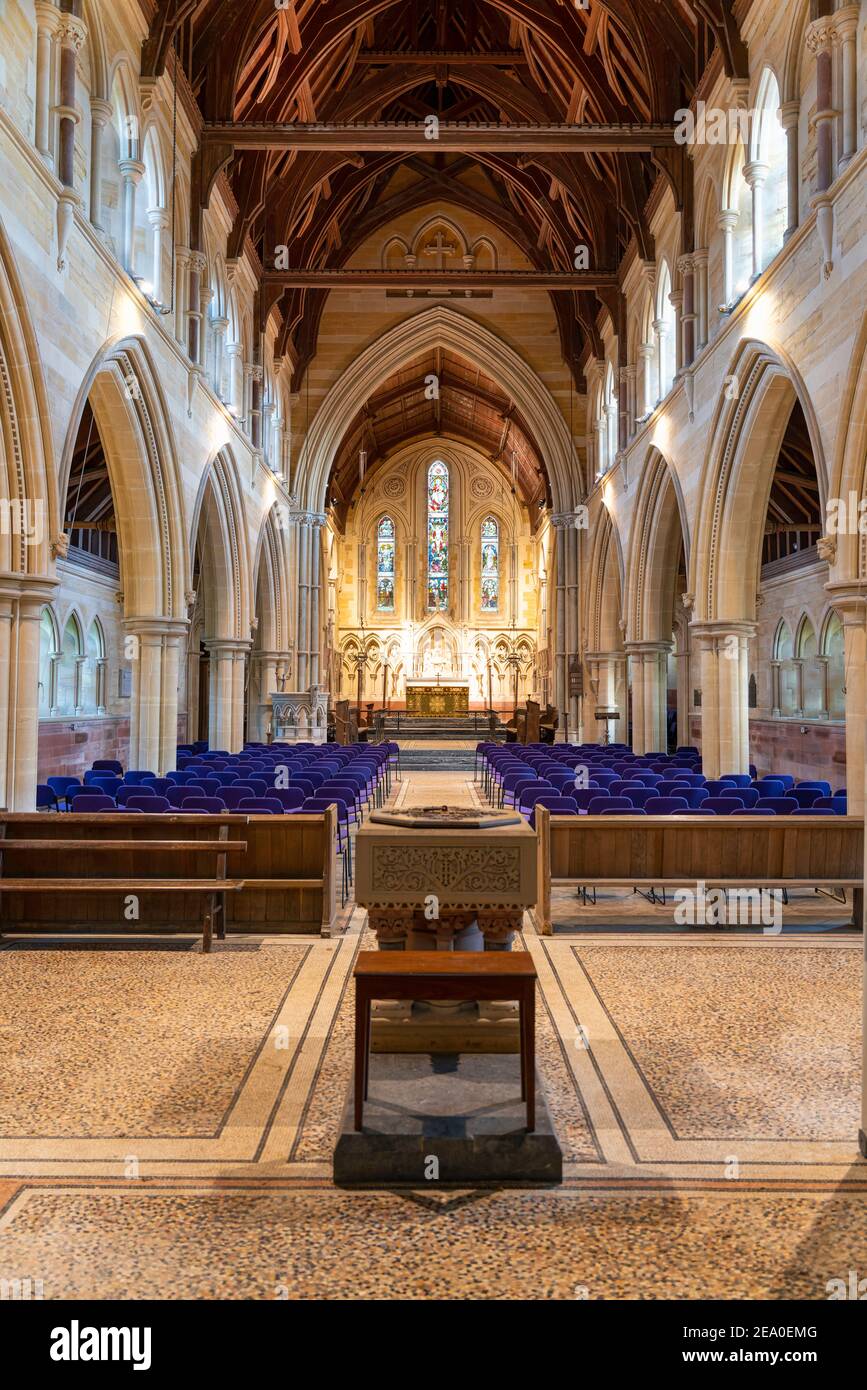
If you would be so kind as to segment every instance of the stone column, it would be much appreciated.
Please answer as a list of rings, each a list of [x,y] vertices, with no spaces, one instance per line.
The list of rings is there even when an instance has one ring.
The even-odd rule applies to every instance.
[[[102,156],[104,132],[112,116],[112,107],[110,102],[97,98],[91,98],[90,200],[89,216],[92,226],[101,234],[105,229],[102,224]]]
[[[225,358],[226,354],[225,341],[230,322],[228,318],[223,317],[212,320],[214,365],[214,389],[219,399],[225,402],[228,395],[225,379]]]
[[[243,418],[244,405],[243,400],[244,391],[243,382],[243,350],[241,344],[231,344],[226,349],[226,355],[228,359],[228,402],[231,413],[239,420]]]
[[[206,265],[206,257],[201,251],[190,252],[187,317],[188,321],[188,348],[190,360],[194,367],[199,366],[201,361],[202,333],[201,284]]]
[[[50,601],[55,585],[46,581],[10,578],[0,580],[0,669],[4,673],[0,685],[0,803],[9,810],[18,812],[35,810],[39,717],[39,673],[40,625],[43,606]]]
[[[749,639],[755,631],[755,623],[712,622],[693,624],[691,631],[698,640],[701,657],[702,685],[702,761],[705,774],[710,780],[726,773],[749,773]]]
[[[122,198],[122,236],[121,261],[124,267],[132,277],[135,273],[135,216],[137,189],[145,173],[145,166],[141,161],[130,158],[119,161],[119,168],[123,179]]]
[[[555,646],[555,702],[568,740],[569,676],[569,660],[567,646],[567,624],[566,619],[567,591],[566,539],[573,519],[567,515],[556,515],[551,519],[555,530],[556,617]]]
[[[769,166],[756,160],[746,164],[743,171],[745,180],[750,188],[752,197],[752,273],[754,279],[763,271],[764,256],[764,187],[769,171]]]
[[[81,19],[68,12],[61,12],[58,33],[58,40],[60,47],[60,103],[58,108],[59,128],[58,172],[61,183],[67,188],[74,187],[74,151],[75,131],[80,118],[76,106],[76,71],[77,57],[84,45],[87,34],[87,27]]]
[[[263,367],[256,363],[250,365],[249,372],[251,385],[250,398],[250,438],[254,449],[262,451],[262,409]]]
[[[310,544],[309,579],[310,611],[309,628],[310,638],[309,645],[310,657],[308,686],[320,684],[321,632],[321,597],[322,559],[321,530],[326,518],[319,515],[312,515],[310,522]]]
[[[652,363],[654,348],[652,342],[639,345],[638,353],[642,386],[642,400],[641,419],[645,418],[652,413],[654,405],[652,383]]]
[[[45,0],[37,0],[35,7],[37,28],[35,121],[35,142],[38,152],[49,168],[54,169],[54,160],[51,150],[51,126],[52,76],[54,61],[54,43],[63,17],[61,11]]]
[[[239,752],[243,742],[245,676],[245,659],[250,643],[234,639],[213,639],[206,642],[211,664],[209,721],[209,741],[212,747],[224,748],[231,752]]]
[[[185,644],[188,624],[184,619],[165,623],[162,641],[162,658],[158,766],[156,770],[161,775],[175,766],[178,740],[178,692],[182,649]]]
[[[311,534],[309,514],[300,514],[299,519],[298,542],[298,608],[297,633],[297,689],[302,692],[310,687],[309,644],[309,589]]]
[[[781,715],[781,663],[778,659],[770,661],[771,681],[771,689],[772,717],[779,718]]]
[[[606,454],[604,466],[606,471],[611,465],[619,446],[619,422],[618,418],[619,408],[618,402],[610,402],[605,406],[606,424]]]
[[[573,517],[565,532],[567,589],[566,595],[567,637],[567,649],[570,661],[580,653],[580,603],[578,549],[579,543],[579,533]],[[577,696],[570,696],[567,735],[569,741],[580,741],[583,708],[581,699]]]
[[[187,316],[188,304],[189,272],[191,253],[188,247],[175,247],[175,297],[174,328],[176,340],[188,350],[189,337]]]
[[[784,236],[784,241],[788,240],[798,228],[800,220],[799,118],[800,114],[800,100],[794,100],[783,103],[780,109],[781,122],[786,135],[787,145],[787,226]]]
[[[675,366],[675,377],[681,372],[684,364],[683,341],[683,311],[684,295],[682,290],[672,290],[669,296],[669,300],[674,310],[674,324]]]
[[[679,262],[683,285],[683,304],[681,320],[682,328],[682,343],[681,366],[690,367],[695,357],[696,345],[696,324],[695,263],[693,255],[683,255]]]
[[[105,657],[96,659],[96,692],[97,714],[101,716],[106,714],[107,679],[108,663]]]
[[[846,779],[848,814],[862,816],[865,809],[865,713],[867,709],[867,594],[855,589],[839,594],[830,589],[832,600],[842,620],[844,629]]]
[[[143,620],[126,620],[125,627],[127,634],[136,637],[137,649],[132,661],[133,688],[130,710],[130,733],[129,764],[131,769],[146,769],[158,773],[160,769],[160,735],[162,718],[162,635],[159,625]]]
[[[274,471],[273,442],[273,430],[275,411],[276,407],[273,401],[263,403],[262,410],[262,451],[269,467]]]
[[[668,325],[664,319],[655,319],[653,325],[656,338],[657,366],[657,401],[661,401],[666,394],[665,371],[665,343],[668,333]]]
[[[626,643],[626,651],[630,660],[632,693],[632,747],[636,754],[667,751],[667,659],[672,645],[670,641],[638,641]]]
[[[796,717],[803,717],[804,713],[805,688],[804,681],[804,658],[794,658],[792,664],[795,670],[796,684],[796,704],[795,713]]]
[[[636,364],[629,364],[624,371],[627,413],[627,441],[634,437],[636,431],[637,409],[637,368]]]
[[[709,332],[709,290],[708,273],[709,253],[707,249],[700,249],[694,253],[693,260],[695,279],[696,319],[696,349],[699,350],[707,344]]]
[[[688,627],[685,625],[679,629],[676,651],[677,691],[677,746],[685,746],[690,743],[689,732],[690,676],[690,656]]]
[[[808,50],[815,55],[817,92],[815,113],[817,162],[816,194],[811,201],[816,211],[816,223],[823,251],[825,278],[829,276],[833,267],[834,210],[832,202],[827,192],[833,180],[833,126],[838,114],[833,105],[833,16],[825,16],[813,21],[806,30],[806,42]]]
[[[846,167],[857,151],[858,110],[857,37],[860,8],[858,4],[850,4],[836,12],[832,17],[834,36],[840,48],[840,80],[842,115],[842,146],[837,163],[838,174]]]
[[[59,670],[64,654],[60,651],[55,651],[50,654],[49,699],[49,712],[52,717],[58,714],[58,694]]]
[[[725,306],[730,306],[734,298],[735,289],[734,284],[734,230],[737,225],[738,219],[738,211],[725,210],[719,215],[718,226],[723,233],[724,259],[724,277],[723,302]]]
[[[169,226],[169,217],[167,211],[162,208],[148,209],[147,215],[153,234],[153,258],[151,278],[153,287],[152,297],[155,302],[160,305],[164,304],[163,262],[163,253],[164,235]]]
[[[73,701],[74,713],[76,717],[80,716],[83,712],[82,693],[85,669],[88,659],[87,655],[79,655],[75,661],[74,684],[74,694]]]
[[[87,27],[81,19],[67,12],[61,12],[58,40],[60,47],[60,101],[57,110],[59,121],[58,146],[58,174],[63,190],[59,197],[57,211],[58,249],[57,268],[62,271],[66,265],[66,250],[74,219],[75,209],[80,206],[80,199],[75,191],[75,131],[80,119],[76,103],[76,74],[77,58],[83,47],[87,36]]]

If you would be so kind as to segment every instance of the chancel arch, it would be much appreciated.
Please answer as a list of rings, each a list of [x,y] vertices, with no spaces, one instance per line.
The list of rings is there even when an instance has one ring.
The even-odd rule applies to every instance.
[[[539,530],[538,507],[528,504],[523,493],[523,474],[514,488],[510,463],[495,462],[468,444],[432,435],[377,458],[352,496],[333,513],[337,522],[346,517],[337,539],[341,552],[337,612],[343,688],[350,689],[359,655],[367,656],[363,688],[372,689],[375,667],[369,642],[375,635],[379,668],[377,693],[384,677],[388,702],[404,703],[407,681],[468,681],[470,703],[481,708],[491,699],[510,699],[506,670],[489,669],[489,654],[504,640],[515,650],[520,642],[524,693],[534,690],[538,638],[538,597],[523,577],[533,572],[535,561],[534,529]],[[348,491],[352,468],[332,477],[332,485]],[[373,429],[384,429],[374,412]]]
[[[519,355],[489,329],[449,307],[435,305],[389,330],[368,346],[334,384],[316,414],[299,459],[296,486],[305,504],[321,512],[327,506],[329,477],[342,442],[356,413],[383,382],[420,354],[442,349],[469,361],[497,383],[527,421],[532,420],[536,442],[547,468],[552,505],[556,511],[574,507],[583,498],[583,471],[562,416],[545,384]]]

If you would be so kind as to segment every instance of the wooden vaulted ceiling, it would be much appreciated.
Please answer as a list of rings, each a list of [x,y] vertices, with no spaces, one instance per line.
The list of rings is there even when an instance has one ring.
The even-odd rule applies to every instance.
[[[811,442],[803,410],[799,402],[795,402],[781,444],[771,488],[766,518],[762,563],[769,563],[812,547],[824,528],[819,484]]]
[[[505,492],[513,488],[526,504],[548,501],[545,468],[529,427],[498,384],[460,356],[442,349],[422,354],[392,375],[365,403],[346,432],[330,478],[328,496],[341,523],[353,497],[379,464],[404,443],[427,438],[446,437],[466,441],[488,456],[500,472]],[[431,392],[430,383],[434,378],[438,384],[436,395]],[[358,460],[364,458],[363,472]]]
[[[672,123],[676,109],[688,103],[715,47],[729,76],[744,77],[749,67],[729,0],[286,0],[141,0],[150,10],[150,32],[141,58],[144,76],[161,73],[174,46],[207,124],[421,123],[432,114],[449,123],[559,127]],[[407,212],[448,202],[486,219],[517,245],[537,271],[571,272],[577,245],[587,245],[593,270],[612,273],[632,240],[646,259],[654,256],[644,208],[658,174],[668,178],[679,207],[689,210],[691,169],[682,149],[586,150],[579,154],[436,149],[358,151],[350,139],[327,150],[241,149],[230,143],[224,164],[238,207],[227,253],[233,258],[251,243],[266,271],[273,265],[275,247],[286,246],[293,269],[339,270],[361,244]],[[601,353],[597,322],[602,303],[618,324],[618,291],[572,287],[551,292],[564,359],[578,379],[587,356]],[[286,285],[271,296],[269,284],[261,314],[278,306],[281,326],[277,355],[290,354],[297,386],[314,352],[327,289]]]

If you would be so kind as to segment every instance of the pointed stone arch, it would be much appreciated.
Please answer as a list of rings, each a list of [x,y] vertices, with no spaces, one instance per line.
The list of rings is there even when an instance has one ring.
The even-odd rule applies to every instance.
[[[190,567],[197,576],[197,602],[202,619],[202,637],[209,659],[208,688],[208,737],[212,747],[236,752],[243,746],[245,729],[245,694],[248,656],[251,648],[251,611],[252,595],[245,512],[234,459],[228,448],[217,453],[202,476],[190,536]]]
[[[252,737],[265,742],[271,711],[270,696],[285,687],[291,664],[290,625],[289,566],[279,504],[275,504],[265,517],[260,530],[252,572],[253,647],[251,657],[248,706],[248,728]]]
[[[128,623],[140,618],[185,619],[188,576],[184,542],[184,507],[177,476],[177,454],[168,407],[147,344],[139,338],[119,338],[104,345],[93,361],[81,385],[67,431],[59,473],[61,495],[65,496],[84,405],[89,401],[102,439],[115,507],[120,550],[125,613]]]
[[[627,644],[631,665],[633,747],[636,752],[666,752],[668,742],[668,660],[683,611],[677,586],[682,556],[685,576],[689,569],[690,535],[685,504],[677,475],[660,451],[653,447],[644,466],[629,541],[625,608]],[[678,708],[680,728],[685,724],[687,688],[678,680]],[[688,644],[678,637],[678,655],[688,663]]]
[[[50,601],[55,585],[53,558],[59,538],[59,503],[48,399],[42,374],[38,346],[11,246],[4,227],[0,222],[0,510],[0,665],[5,695],[0,723],[0,796],[2,804],[14,810],[34,809],[37,761],[40,630],[42,610]]]
[[[184,540],[184,506],[177,473],[177,453],[167,405],[147,344],[138,337],[109,340],[95,357],[79,389],[68,427],[59,471],[60,493],[65,497],[85,404],[89,404],[101,438],[111,490],[118,539],[124,618],[128,636],[127,656],[134,674],[130,713],[129,765],[161,772],[173,766],[177,741],[178,679],[181,643],[187,631],[187,595],[189,576]]]
[[[358,410],[373,392],[410,358],[435,348],[445,348],[467,357],[502,386],[526,419],[533,420],[539,447],[548,467],[554,510],[570,510],[584,495],[582,468],[562,415],[544,383],[512,349],[485,326],[446,306],[433,306],[405,320],[371,343],[333,385],[315,416],[297,467],[297,489],[304,506],[321,513],[327,505],[327,481],[340,443]]]
[[[755,622],[755,601],[761,563],[761,545],[767,504],[780,447],[793,406],[799,402],[803,411],[817,473],[823,512],[828,494],[828,473],[817,416],[804,384],[791,361],[780,351],[756,339],[744,339],[731,362],[727,379],[738,388],[731,398],[724,394],[718,405],[708,435],[711,441],[705,461],[689,586],[695,597],[698,622]]]

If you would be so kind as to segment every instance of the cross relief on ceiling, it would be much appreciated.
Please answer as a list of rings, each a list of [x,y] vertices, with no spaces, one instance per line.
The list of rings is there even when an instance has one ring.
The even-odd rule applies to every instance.
[[[479,236],[472,241],[451,218],[428,219],[412,236],[392,235],[384,243],[381,255],[381,268],[386,269],[455,270],[495,270],[499,268],[497,247],[490,236]],[[386,290],[387,297],[419,297],[440,299],[469,298],[491,298],[491,290],[440,288]]]

